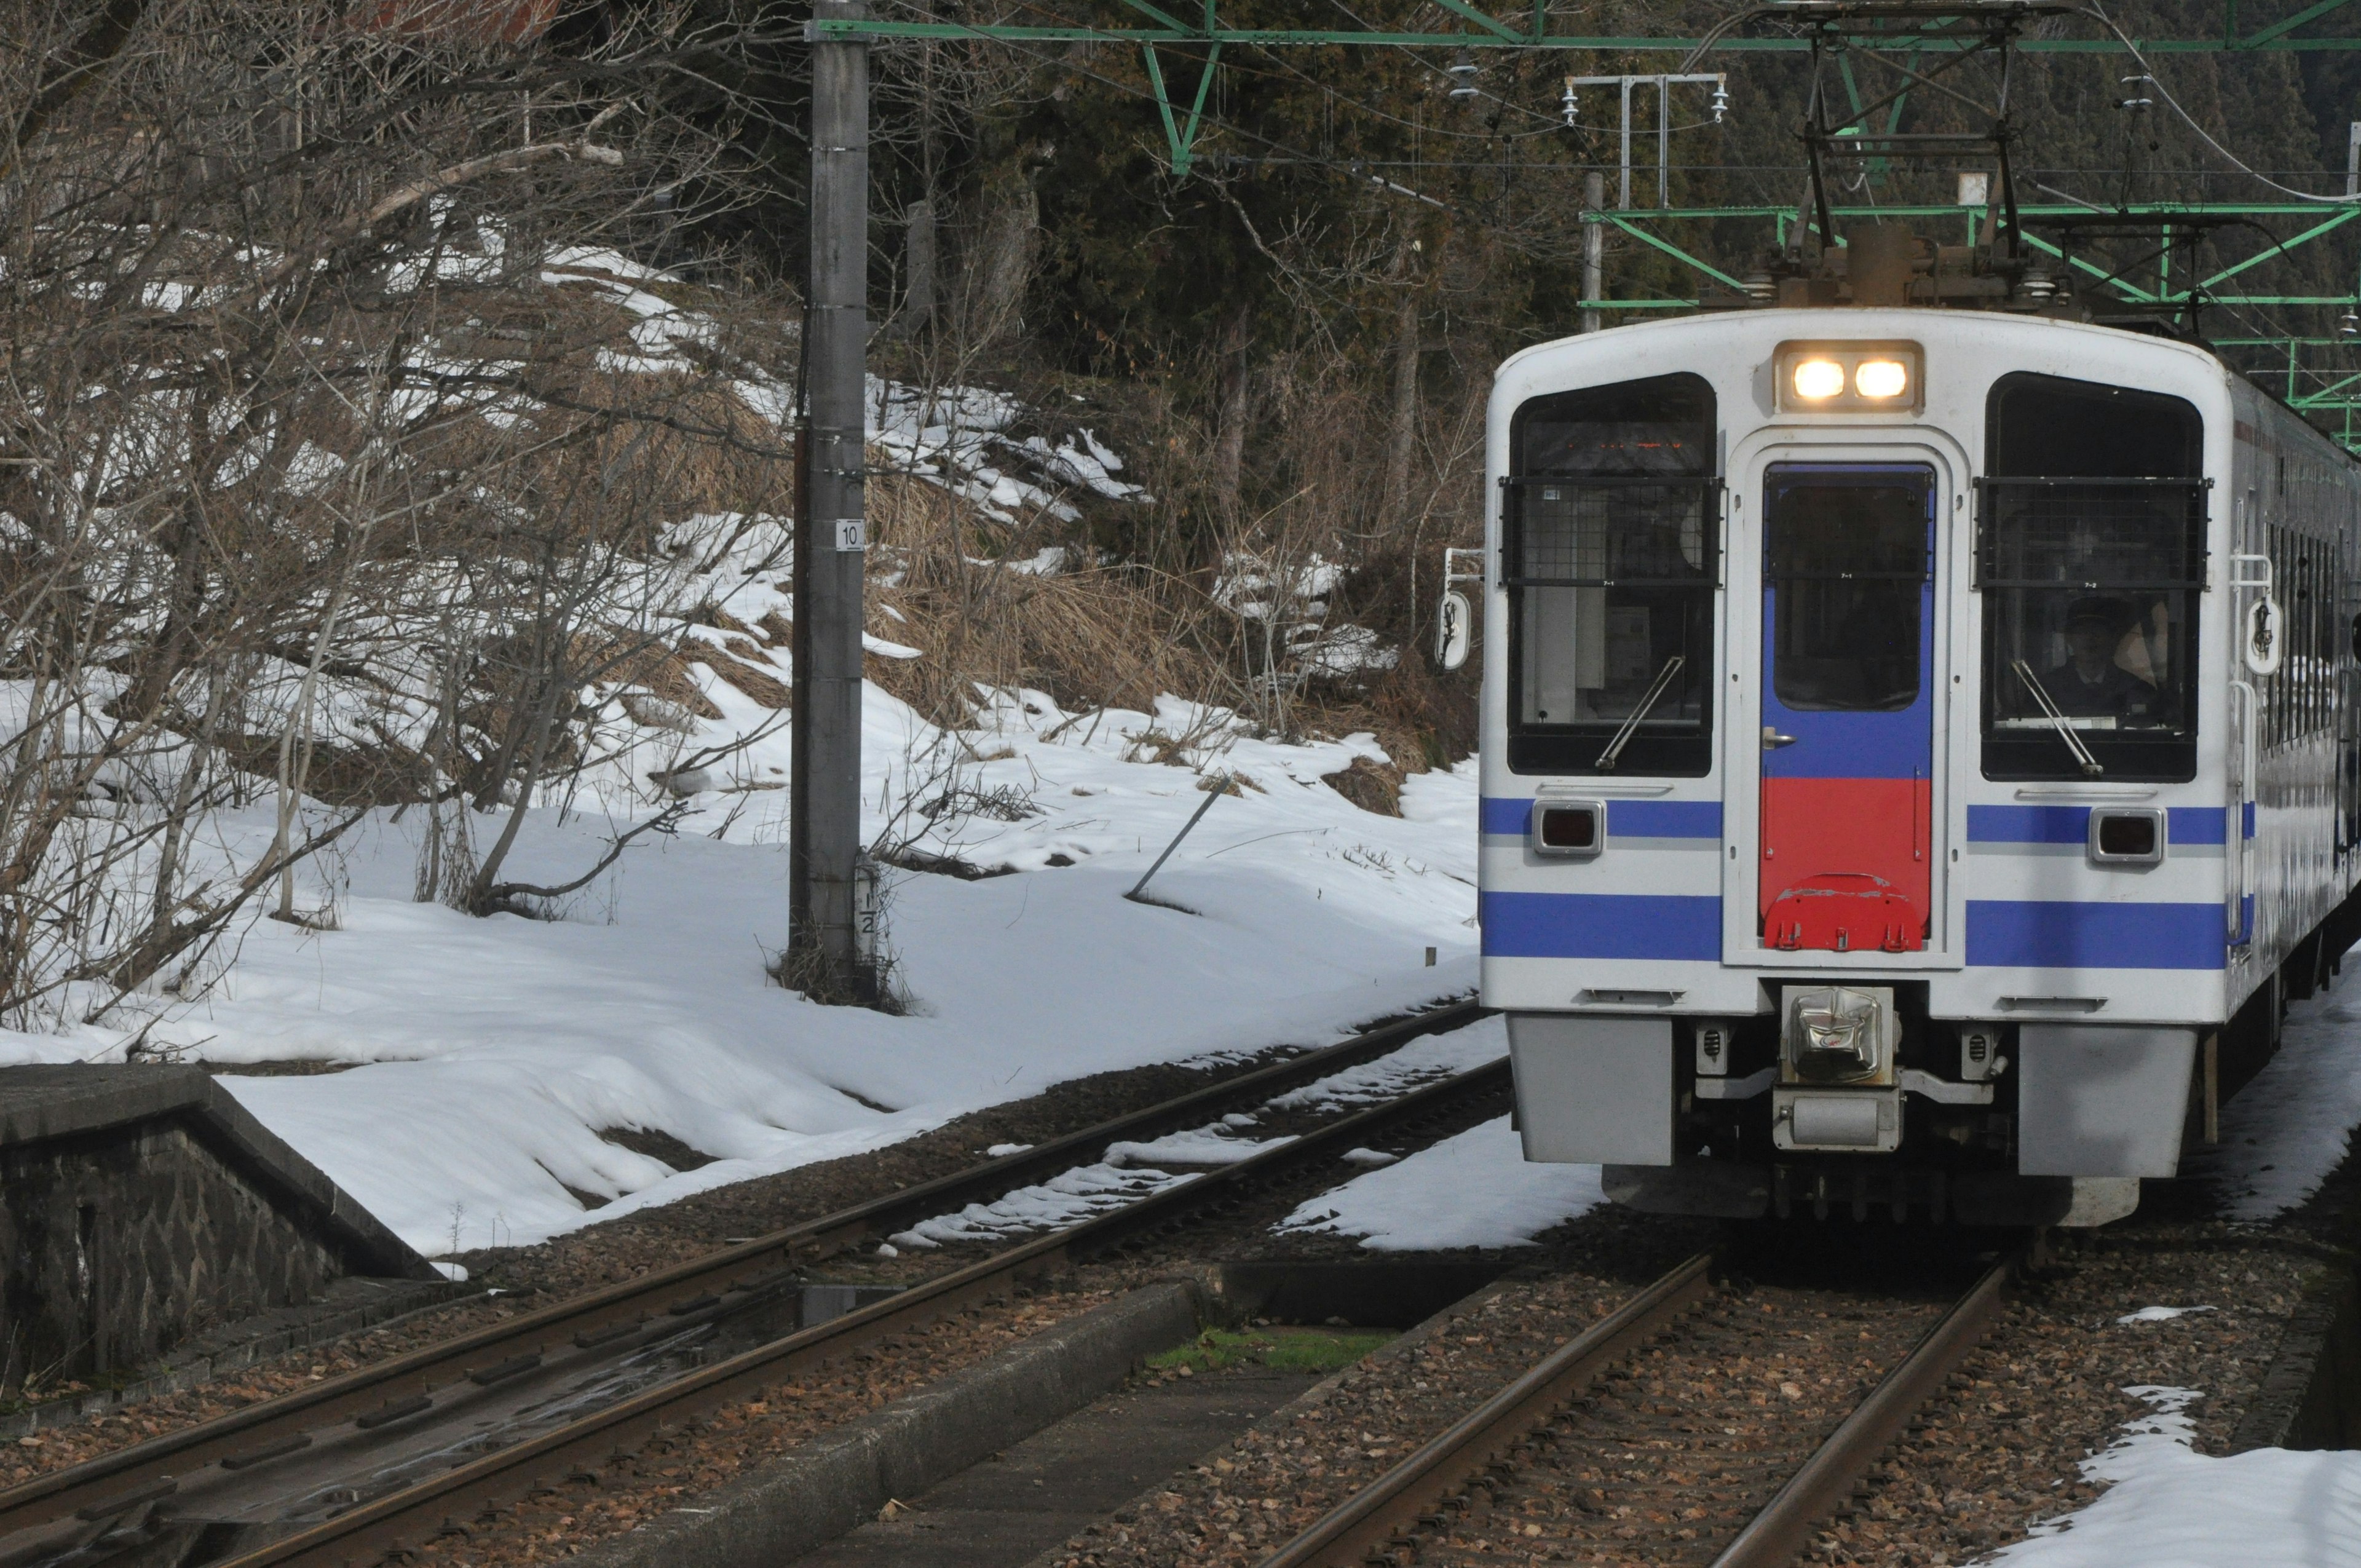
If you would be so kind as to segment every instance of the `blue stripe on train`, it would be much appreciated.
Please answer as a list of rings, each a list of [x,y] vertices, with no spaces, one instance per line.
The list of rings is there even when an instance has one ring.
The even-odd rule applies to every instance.
[[[1719,839],[1722,831],[1721,806],[1719,802],[1616,800],[1609,802],[1609,836]],[[1483,835],[1521,837],[1527,833],[1532,800],[1487,796],[1480,801],[1479,830]]]
[[[1716,896],[1582,894],[1489,892],[1480,896],[1482,947],[1485,956],[1510,958],[1662,959],[1718,962],[1721,953],[1721,900]]]
[[[2219,970],[2224,967],[2226,940],[2219,903],[2122,903],[1969,900],[1966,922],[1966,962],[1972,967]]]
[[[1971,843],[2082,844],[2087,840],[2091,807],[2079,806],[1969,806],[1967,813],[1967,837]],[[2174,806],[2168,808],[2168,836],[2171,844],[2218,845],[2224,843],[2224,808],[2210,806]]]
[[[2225,940],[2219,905],[1970,900],[1967,908],[1967,964],[1977,967],[2219,970],[2225,964]],[[1588,894],[1491,892],[1481,895],[1483,952],[1491,957],[1719,961],[1721,956],[1720,900],[1713,896]]]

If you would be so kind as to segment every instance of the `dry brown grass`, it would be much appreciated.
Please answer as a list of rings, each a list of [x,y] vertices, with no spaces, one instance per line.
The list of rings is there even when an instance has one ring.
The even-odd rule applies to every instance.
[[[872,631],[921,651],[917,661],[870,660],[871,677],[938,724],[965,721],[977,684],[1040,689],[1063,707],[1145,706],[1162,693],[1205,696],[1222,689],[1222,676],[1202,654],[1201,631],[1210,608],[1195,587],[1144,567],[1087,565],[1045,576],[1011,570],[1004,560],[1029,556],[1033,542],[992,538],[966,503],[922,479],[880,477],[869,486],[872,512],[881,547],[878,566],[899,569],[892,587],[873,578],[872,608],[892,606],[905,620],[873,613]],[[1006,557],[983,554],[997,545]]]

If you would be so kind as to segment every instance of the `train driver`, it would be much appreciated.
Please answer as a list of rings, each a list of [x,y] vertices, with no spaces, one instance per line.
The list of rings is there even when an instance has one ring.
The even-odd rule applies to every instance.
[[[2130,618],[2114,599],[2092,597],[2077,599],[2069,607],[2065,633],[2069,658],[2042,676],[2045,688],[2062,712],[2068,716],[2129,718],[2151,712],[2158,694],[2155,686],[2118,663],[2116,653]]]

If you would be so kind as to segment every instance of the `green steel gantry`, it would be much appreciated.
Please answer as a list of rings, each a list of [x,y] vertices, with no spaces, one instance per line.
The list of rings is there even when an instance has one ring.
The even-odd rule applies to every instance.
[[[1041,25],[973,24],[957,22],[818,19],[811,26],[813,38],[984,39],[1032,43],[1111,42],[1130,45],[1248,45],[1260,48],[1358,47],[1541,49],[1690,54],[1708,40],[1698,38],[1561,34],[1548,31],[1545,3],[1536,0],[1522,21],[1503,20],[1464,0],[1432,0],[1433,5],[1469,25],[1455,32],[1373,29],[1234,27],[1218,20],[1218,0],[1202,0],[1198,21],[1189,21],[1146,0],[1113,0],[1144,21],[1123,27],[1070,23]],[[2216,37],[2135,40],[2141,50],[2151,54],[2361,49],[2361,37],[2296,36],[2296,30],[2352,5],[2355,0],[2324,0],[2250,33],[2239,32],[2240,0],[2223,0],[2224,28]],[[2015,47],[2030,53],[2120,53],[2125,46],[2110,38],[2021,38]],[[1733,52],[1807,53],[1812,43],[1802,37],[1733,37],[1714,40],[1714,49]],[[1873,34],[1882,48],[1938,50],[1969,46],[1938,31],[1917,32],[1898,28]],[[1763,7],[1763,15],[1809,23],[1836,14],[1834,5],[1802,4]]]
[[[1022,45],[1107,44],[1139,50],[1175,177],[1187,178],[1197,158],[1210,90],[1225,49],[1363,48],[1525,50],[1631,55],[1806,54],[1831,33],[1842,34],[1848,49],[1895,56],[1904,75],[1916,77],[1919,56],[1986,48],[1990,34],[1945,25],[2014,11],[2026,17],[2064,10],[2035,0],[1953,0],[1953,4],[1853,5],[1847,0],[1791,0],[1761,7],[1748,18],[1784,22],[1795,30],[1770,36],[1659,37],[1552,32],[1546,0],[1497,16],[1468,0],[1430,0],[1436,9],[1460,25],[1452,30],[1236,27],[1222,21],[1219,0],[1159,5],[1148,0],[1071,0],[1095,16],[1116,13],[1115,23],[1058,19],[1016,24],[815,16],[807,36],[821,41],[976,40]],[[2306,366],[2304,350],[2341,350],[2360,367],[2361,291],[2326,295],[2220,291],[2222,285],[2350,225],[2361,207],[2291,202],[2132,203],[2106,214],[2154,224],[2165,241],[2152,258],[2153,280],[2136,281],[2032,233],[2023,236],[2135,309],[2342,308],[2342,334],[2215,338],[2216,345],[2284,353],[2287,401],[2314,416],[2342,416],[2346,444],[2361,450],[2354,416],[2361,405],[2361,368]],[[2361,37],[2307,31],[2356,0],[2320,0],[2247,30],[2240,0],[2221,0],[2221,29],[2203,36],[2124,39],[2106,34],[2077,38],[2013,38],[2010,47],[2031,55],[2171,55],[2361,50]],[[1733,220],[1767,222],[1782,246],[1808,218],[1797,205],[1719,206],[1585,211],[1581,220],[1605,224],[1720,287],[1743,291],[1745,284],[1658,231],[1662,225]],[[2177,254],[2169,220],[2308,217],[2314,221],[2254,256],[2180,281],[2194,258]],[[1989,205],[1834,207],[1832,217],[1918,218],[1961,222],[1971,245],[1993,220]],[[1616,313],[1697,309],[1698,298],[1584,299],[1581,308]],[[1159,50],[1185,49],[1197,75],[1185,102],[1174,91]],[[2092,214],[2089,206],[2024,204],[2017,210],[2028,222]],[[1843,85],[1857,110],[1862,102],[1848,60],[1839,59]],[[1903,106],[1893,100],[1885,133],[1895,131]]]

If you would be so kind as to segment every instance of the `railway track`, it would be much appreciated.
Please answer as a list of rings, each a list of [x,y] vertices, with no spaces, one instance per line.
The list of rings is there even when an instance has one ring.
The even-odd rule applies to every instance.
[[[1186,1126],[1224,1104],[1268,1097],[1384,1055],[1415,1037],[1471,1024],[1481,1010],[1463,1003],[1416,1016],[1004,1157],[598,1292],[595,1292],[0,1492],[0,1568],[78,1568],[103,1563],[368,1564],[402,1552],[479,1510],[513,1502],[544,1476],[590,1472],[664,1431],[897,1333],[978,1305],[1024,1281],[1234,1209],[1304,1163],[1464,1112],[1470,1102],[1506,1095],[1507,1063],[1489,1063],[1334,1120],[1253,1157],[1170,1185],[1094,1219],[1012,1245],[814,1327],[793,1326],[801,1272],[813,1262],[923,1218],[1095,1159],[1108,1143]]]
[[[1264,1559],[1258,1568],[1368,1568],[1368,1564],[1491,1563],[1492,1535],[1566,1558],[1621,1561],[1652,1535],[1647,1561],[1709,1563],[1712,1568],[1781,1568],[1797,1559],[1816,1526],[1842,1506],[1883,1452],[1977,1343],[2002,1302],[2016,1257],[1995,1263],[1944,1310],[1902,1314],[1906,1347],[1798,1464],[1783,1459],[1801,1444],[1714,1427],[1707,1406],[1651,1403],[1677,1374],[1652,1346],[1690,1339],[1702,1360],[1719,1362],[1734,1379],[1745,1360],[1739,1336],[1771,1308],[1711,1283],[1712,1256],[1700,1254],[1677,1266]],[[1603,1379],[1640,1383],[1640,1398],[1594,1397]],[[1641,1467],[1626,1474],[1631,1491],[1603,1486],[1617,1457]],[[1748,1499],[1734,1536],[1712,1528],[1736,1500]],[[1836,1353],[1841,1331],[1813,1335]],[[1806,1397],[1795,1382],[1777,1385],[1791,1399]]]

